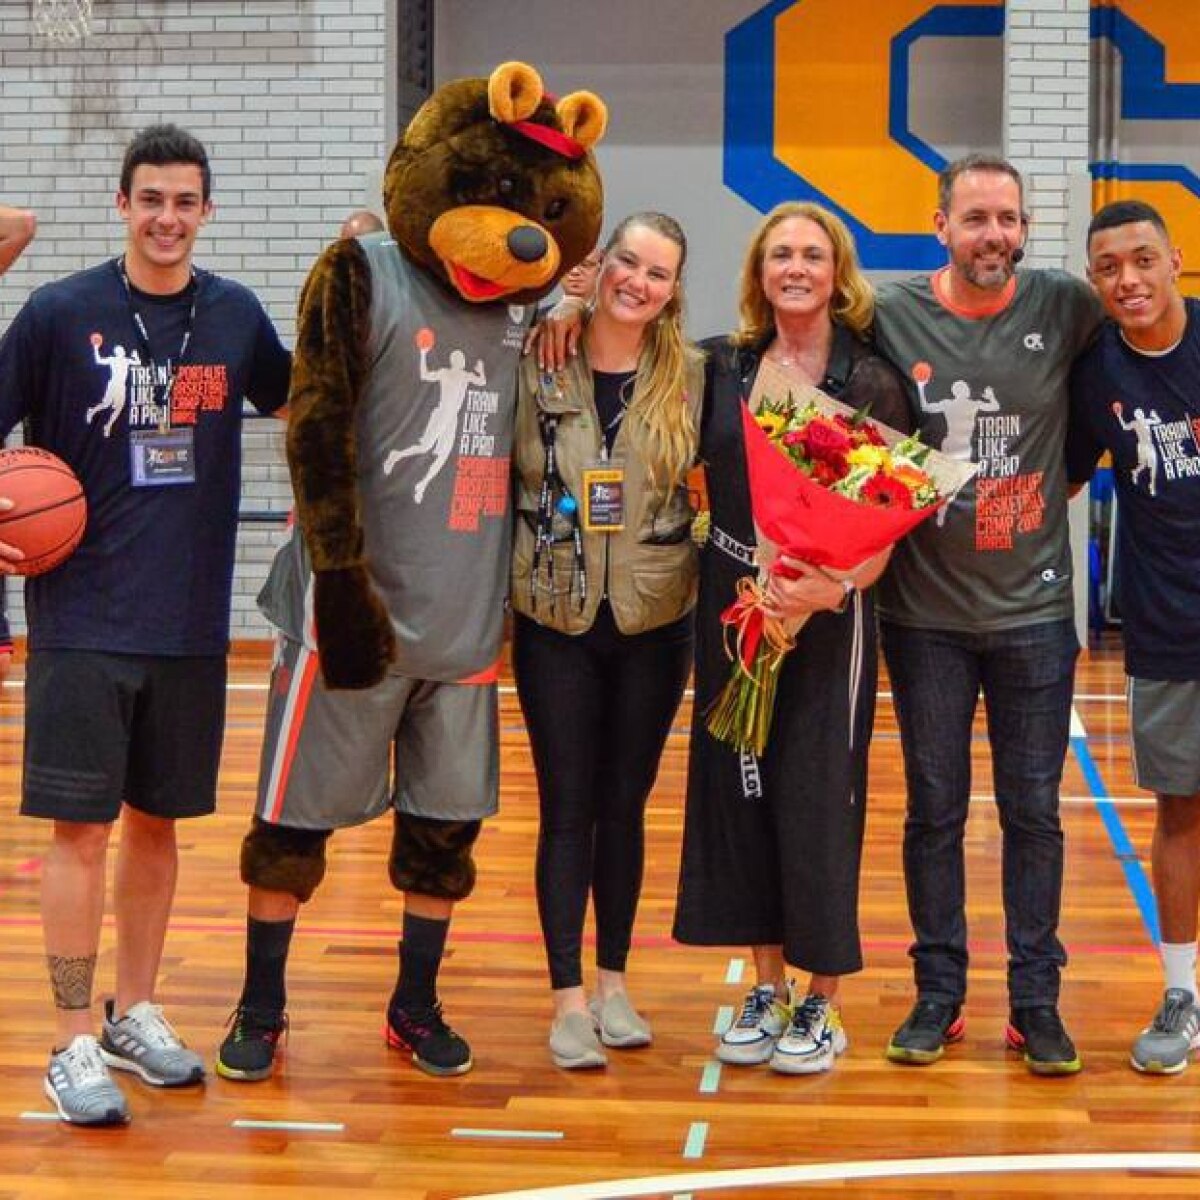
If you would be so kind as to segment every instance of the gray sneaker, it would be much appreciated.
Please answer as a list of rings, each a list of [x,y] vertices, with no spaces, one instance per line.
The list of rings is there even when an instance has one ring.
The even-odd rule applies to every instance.
[[[204,1068],[201,1058],[186,1047],[162,1014],[161,1007],[145,1000],[136,1004],[119,1020],[114,1020],[113,1000],[105,1004],[105,1016],[100,1052],[105,1063],[116,1069],[136,1072],[146,1083],[162,1087],[178,1087],[203,1082]]]
[[[572,1011],[552,1024],[549,1045],[554,1064],[563,1069],[603,1068],[608,1063],[590,1015]]]
[[[46,1095],[55,1105],[62,1120],[69,1123],[93,1126],[123,1124],[129,1121],[129,1113],[125,1098],[110,1076],[102,1059],[97,1039],[90,1035],[77,1035],[65,1049],[51,1055],[43,1086]]]
[[[1134,1069],[1144,1073],[1165,1074],[1177,1074],[1187,1069],[1191,1051],[1200,1048],[1200,1008],[1191,992],[1183,989],[1166,989],[1162,1003],[1151,1023],[1137,1038],[1131,1051],[1130,1062]]]

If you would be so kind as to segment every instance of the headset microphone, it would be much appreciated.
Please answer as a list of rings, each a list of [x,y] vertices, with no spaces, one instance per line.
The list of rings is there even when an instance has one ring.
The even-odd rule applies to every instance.
[[[1018,246],[1010,253],[1010,260],[1013,265],[1019,264],[1025,257],[1024,247]]]

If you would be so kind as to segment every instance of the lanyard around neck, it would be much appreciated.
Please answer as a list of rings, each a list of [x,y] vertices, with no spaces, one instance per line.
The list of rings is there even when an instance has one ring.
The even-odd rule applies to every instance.
[[[177,376],[193,336],[197,307],[198,285],[194,268],[190,274],[191,299],[187,321],[179,350],[174,359],[167,360],[169,366],[159,408],[162,413],[160,426],[165,429],[170,428],[170,403]],[[135,305],[132,286],[129,281],[123,256],[114,261],[122,283],[128,308],[146,364],[151,368],[153,380],[158,378],[159,366],[152,351],[148,331],[141,313]]]

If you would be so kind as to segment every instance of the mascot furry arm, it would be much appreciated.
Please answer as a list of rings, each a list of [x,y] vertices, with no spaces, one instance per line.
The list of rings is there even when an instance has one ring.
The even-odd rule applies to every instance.
[[[314,610],[322,670],[328,687],[366,687],[378,682],[394,652],[394,635],[388,613],[371,584],[363,554],[363,529],[358,511],[357,462],[354,415],[366,371],[365,347],[370,326],[371,279],[366,257],[356,241],[348,238],[329,247],[312,271],[301,295],[289,409],[287,447],[297,510],[314,570]],[[357,613],[353,624],[344,618],[350,612]]]
[[[525,304],[541,299],[597,242],[602,211],[602,190],[590,148],[603,136],[608,116],[602,100],[588,92],[575,92],[556,102],[545,94],[538,73],[523,63],[505,63],[487,79],[458,80],[439,88],[414,118],[393,152],[384,184],[388,226],[406,260],[436,278],[465,304],[499,302]],[[369,368],[366,357],[372,290],[369,262],[357,240],[342,240],[329,247],[314,266],[301,296],[289,412],[287,447],[299,522],[312,560],[318,653],[325,684],[332,688],[367,688],[381,681],[396,650],[392,621],[371,580],[359,504],[355,416]]]

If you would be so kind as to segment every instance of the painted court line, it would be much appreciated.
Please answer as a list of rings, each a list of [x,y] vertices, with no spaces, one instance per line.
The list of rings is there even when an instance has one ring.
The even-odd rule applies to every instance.
[[[544,1130],[522,1130],[467,1128],[451,1128],[451,1136],[463,1138],[531,1140],[561,1140],[565,1138],[564,1131]]]
[[[703,1155],[707,1138],[709,1127],[708,1122],[693,1122],[690,1126],[682,1153],[683,1159],[700,1159]]]
[[[345,1131],[345,1124],[341,1122],[317,1122],[273,1120],[236,1119],[231,1122],[232,1128],[252,1130],[296,1132],[324,1132],[339,1133]]]
[[[699,1088],[700,1094],[715,1094],[719,1089],[722,1064],[716,1060],[711,1060],[704,1067]]]
[[[982,1156],[867,1161],[738,1169],[627,1179],[476,1195],[462,1200],[620,1200],[631,1197],[648,1197],[686,1189],[693,1192],[720,1189],[742,1189],[793,1184],[843,1182],[851,1180],[970,1176],[990,1174],[1143,1171],[1200,1172],[1200,1153],[1097,1153],[1089,1154]]]
[[[26,1121],[33,1121],[56,1122],[61,1119],[56,1112],[27,1111],[20,1114],[20,1119]]]
[[[1086,728],[1073,709],[1071,747],[1093,797],[1096,809],[1102,821],[1153,946],[1158,946],[1160,939],[1160,929],[1152,886],[1115,806],[1109,797],[1101,774],[1087,744]],[[1076,726],[1081,731],[1078,736],[1074,732]]]
[[[737,984],[741,982],[743,977],[745,965],[745,960],[740,958],[732,958],[729,963],[725,978],[726,984]]]
[[[713,1034],[720,1037],[729,1029],[733,1022],[734,1016],[734,1007],[726,1005],[718,1006],[712,1030]]]

